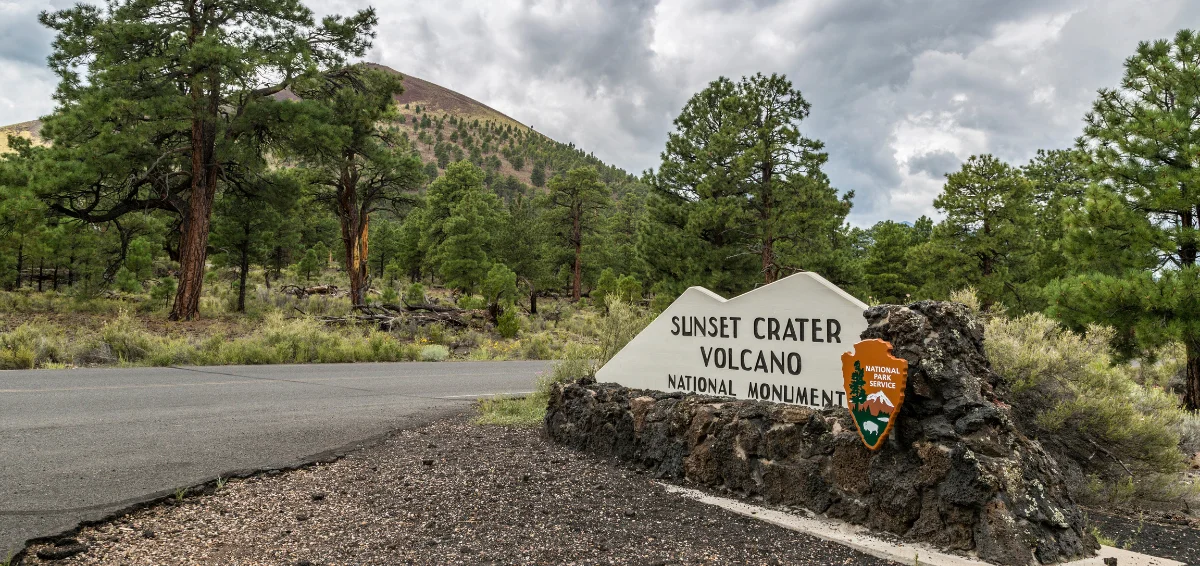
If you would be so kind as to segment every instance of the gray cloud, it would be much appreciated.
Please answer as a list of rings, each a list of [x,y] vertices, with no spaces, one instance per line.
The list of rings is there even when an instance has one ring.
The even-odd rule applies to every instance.
[[[1124,61],[1139,41],[1163,38],[1200,20],[1200,3],[1177,0],[1107,2],[1064,0],[870,2],[866,0],[655,0],[576,2],[561,0],[463,0],[450,10],[433,3],[393,3],[376,5],[382,22],[370,58],[475,97],[561,141],[570,141],[634,173],[656,166],[672,120],[688,98],[718,76],[738,77],[760,71],[785,73],[814,107],[802,128],[806,135],[823,140],[831,159],[826,169],[836,187],[857,193],[851,221],[862,226],[884,218],[907,220],[929,213],[945,174],[971,154],[989,152],[1019,165],[1039,148],[1067,147],[1080,130],[1081,120],[1098,88],[1117,85]],[[37,2],[0,0],[0,123],[28,120],[51,109],[52,76],[38,69],[48,50],[49,35],[36,26]],[[367,5],[367,0],[336,0],[313,5],[320,13],[346,13]]]
[[[934,178],[939,178],[958,169],[962,161],[953,153],[949,151],[936,151],[911,158],[907,163],[908,170],[913,173],[920,172]]]

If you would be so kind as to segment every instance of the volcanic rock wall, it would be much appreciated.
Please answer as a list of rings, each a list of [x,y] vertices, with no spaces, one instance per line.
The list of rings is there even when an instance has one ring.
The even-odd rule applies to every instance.
[[[1069,495],[1053,459],[1037,443],[1019,434],[1006,407],[992,392],[997,380],[984,354],[982,330],[961,304],[930,302],[870,308],[865,314],[870,326],[861,338],[879,338],[893,343],[893,354],[910,362],[906,399],[892,434],[881,449],[872,453],[862,445],[846,408],[824,409],[626,389],[612,384],[577,383],[554,388],[544,426],[551,439],[597,454],[615,456],[644,466],[660,477],[687,480],[775,504],[797,505],[822,514],[947,549],[974,553],[984,560],[1000,564],[1054,563],[1093,555],[1099,544],[1084,529],[1084,516]]]

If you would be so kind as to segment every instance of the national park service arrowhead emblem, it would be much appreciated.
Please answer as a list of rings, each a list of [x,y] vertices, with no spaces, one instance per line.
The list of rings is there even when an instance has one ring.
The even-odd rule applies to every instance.
[[[895,423],[904,399],[908,364],[906,360],[892,356],[892,344],[879,339],[869,339],[854,344],[854,352],[842,353],[842,361],[845,391],[847,395],[847,403],[859,434],[866,446],[873,451],[879,449]]]

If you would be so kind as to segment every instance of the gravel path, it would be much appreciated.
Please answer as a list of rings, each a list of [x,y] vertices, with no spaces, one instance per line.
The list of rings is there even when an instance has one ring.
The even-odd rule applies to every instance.
[[[816,564],[874,565],[891,564],[835,545],[754,520],[728,514],[698,502],[670,494],[645,475],[543,441],[538,430],[475,426],[464,415],[418,429],[398,432],[380,444],[336,462],[284,473],[231,481],[213,494],[186,498],[177,504],[161,504],[82,531],[74,539],[30,548],[25,564],[204,565],[466,564]],[[85,552],[54,561],[37,557],[68,554],[86,548]]]

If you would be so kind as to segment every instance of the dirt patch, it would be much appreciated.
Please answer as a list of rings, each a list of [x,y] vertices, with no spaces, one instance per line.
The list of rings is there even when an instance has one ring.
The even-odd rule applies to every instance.
[[[44,561],[36,553],[54,545],[30,548],[25,564],[339,564],[822,564],[872,565],[891,564],[811,537],[721,511],[689,499],[670,494],[647,475],[548,443],[537,430],[475,426],[464,416],[418,429],[396,433],[379,445],[332,463],[280,474],[231,481],[215,493],[138,511],[110,522],[84,529],[71,541],[87,546],[87,551],[62,560]]]

